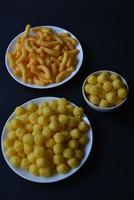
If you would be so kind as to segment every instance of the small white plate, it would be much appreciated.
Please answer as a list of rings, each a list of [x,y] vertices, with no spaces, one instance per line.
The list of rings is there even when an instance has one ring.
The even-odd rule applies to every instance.
[[[83,50],[81,45],[77,38],[71,33],[68,31],[62,28],[54,26],[40,26],[32,28],[30,33],[31,35],[35,34],[31,31],[34,29],[40,27],[46,27],[50,28],[56,32],[57,33],[68,32],[71,36],[71,37],[75,38],[78,42],[78,45],[76,47],[79,51],[79,53],[77,55],[78,62],[76,66],[76,68],[71,74],[71,75],[61,82],[59,83],[53,83],[46,86],[39,86],[32,84],[24,83],[21,79],[17,77],[13,74],[12,69],[10,66],[6,55],[7,55],[8,52],[12,52],[14,50],[17,38],[21,36],[23,33],[23,32],[16,36],[10,43],[6,51],[5,58],[6,67],[9,73],[12,77],[14,79],[21,84],[28,87],[39,89],[44,89],[56,87],[61,85],[65,83],[75,76],[75,75],[79,70],[82,65],[83,57]]]
[[[67,174],[56,174],[50,177],[45,177],[35,176],[26,171],[22,170],[23,169],[16,168],[10,164],[9,160],[8,159],[5,154],[5,151],[3,146],[3,142],[7,135],[6,126],[9,121],[13,118],[14,118],[14,111],[8,119],[3,129],[2,135],[1,138],[1,145],[2,151],[4,158],[11,169],[18,175],[23,178],[33,182],[44,183],[50,183],[59,181],[66,178],[70,176],[80,169],[83,164],[84,164],[88,157],[90,153],[92,147],[93,139],[93,133],[92,128],[90,122],[87,117],[85,114],[83,118],[90,126],[90,128],[87,134],[89,141],[85,147],[85,153],[84,157],[78,167],[70,170]],[[51,100],[58,99],[57,97],[44,97],[35,99],[32,100],[27,102],[20,106],[26,107],[27,104],[31,102],[38,104],[42,102],[46,101],[46,102]],[[74,105],[76,104],[71,103]]]

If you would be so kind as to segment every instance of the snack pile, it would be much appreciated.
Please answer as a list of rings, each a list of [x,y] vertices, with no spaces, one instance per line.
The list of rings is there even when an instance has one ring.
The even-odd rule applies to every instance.
[[[32,29],[30,25],[27,25],[24,32],[16,41],[15,47],[13,51],[7,53],[7,58],[10,66],[14,75],[19,78],[25,83],[37,85],[42,86],[48,85],[54,83],[58,83],[62,81],[68,77],[75,70],[77,63],[77,55],[80,51],[76,48],[78,43],[76,39],[71,36],[68,32],[57,33],[52,30],[53,29],[40,27]]]
[[[87,79],[84,88],[86,96],[90,103],[91,103],[102,108],[106,108],[115,106],[120,104],[127,96],[127,90],[126,86],[121,79],[118,74],[106,72],[100,72],[102,73],[90,75]]]
[[[16,107],[14,116],[8,124],[6,128],[8,133],[3,143],[5,151],[6,156],[10,161],[11,165],[22,169],[27,170],[34,175],[39,176],[47,177],[52,175],[56,173],[67,173],[71,168],[75,168],[79,165],[81,160],[83,159],[85,146],[89,139],[87,133],[90,127],[83,119],[83,115],[84,113],[82,108],[73,105],[68,101],[64,98],[60,98],[62,99],[47,101],[49,102],[43,102],[39,104],[30,103],[25,107]]]

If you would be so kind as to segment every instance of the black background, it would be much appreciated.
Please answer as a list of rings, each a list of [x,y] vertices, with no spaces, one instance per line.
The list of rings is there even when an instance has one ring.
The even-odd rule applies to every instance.
[[[134,28],[133,24],[134,16],[133,8],[131,1],[105,0],[91,0],[75,1],[64,0],[60,1],[44,0],[30,0],[16,1],[0,0],[0,92],[0,127],[1,133],[5,122],[16,106],[34,98],[45,96],[54,96],[65,97],[76,104],[84,107],[85,111],[92,123],[94,134],[94,141],[93,148],[88,160],[82,168],[75,174],[69,178],[57,183],[49,184],[39,184],[26,181],[15,174],[7,165],[3,158],[2,154],[0,154],[0,199],[7,199],[12,198],[21,200],[26,198],[35,199],[57,200],[64,199],[99,199],[134,199],[133,183],[134,175],[134,164],[133,160],[134,150],[133,106],[134,98],[133,92],[134,86],[133,82],[134,64]],[[16,35],[22,31],[28,22],[33,26],[44,25],[53,25],[65,28],[74,34],[80,41],[83,47],[84,53],[84,61],[81,69],[73,79],[64,85],[53,89],[45,90],[38,90],[25,87],[14,81],[7,71],[5,66],[4,57],[5,51],[9,43]],[[97,112],[88,107],[83,98],[81,91],[82,83],[88,74],[101,69],[107,69],[115,71],[121,74],[128,82],[130,89],[129,97],[127,101],[119,110],[108,113]]]

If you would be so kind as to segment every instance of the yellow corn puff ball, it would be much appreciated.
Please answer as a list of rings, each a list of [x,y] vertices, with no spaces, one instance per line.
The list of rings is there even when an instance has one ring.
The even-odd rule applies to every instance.
[[[67,111],[66,107],[65,106],[61,104],[61,106],[60,104],[57,108],[57,112],[61,114],[65,114]]]
[[[44,127],[42,133],[42,135],[46,138],[50,138],[54,135],[53,134],[52,130],[48,127]],[[50,127],[53,128],[55,127]],[[52,126],[52,125],[51,124],[51,126]]]
[[[79,144],[77,140],[73,139],[69,141],[68,146],[70,149],[74,150],[78,148],[79,146]]]
[[[64,145],[59,143],[57,144],[55,144],[53,148],[54,153],[57,154],[62,153],[64,150]]]
[[[43,145],[44,141],[44,136],[41,134],[36,134],[34,137],[34,144],[41,146]]]
[[[72,168],[76,168],[79,164],[78,160],[75,158],[70,158],[67,162],[68,165]]]
[[[41,158],[37,158],[36,160],[36,163],[38,168],[47,167],[49,166],[49,162],[47,158],[39,157]]]
[[[79,143],[82,145],[84,145],[88,143],[89,139],[87,136],[88,135],[84,135],[79,139]]]
[[[49,167],[45,167],[47,168],[39,168],[39,174],[40,176],[49,177],[51,174],[51,168]]]
[[[54,111],[58,110],[57,109],[58,104],[57,101],[53,100],[49,102],[49,107]]]
[[[33,125],[31,123],[27,123],[25,127],[25,130],[28,132],[32,132],[33,130]]]
[[[64,158],[67,158],[68,159],[73,157],[73,150],[69,148],[66,148],[63,153]]]
[[[28,111],[33,112],[37,110],[38,106],[37,105],[33,103],[29,103],[26,108]]]
[[[109,107],[109,102],[105,99],[101,99],[99,105],[101,108],[105,108]]]
[[[27,158],[23,158],[21,161],[20,167],[24,170],[29,170],[30,163],[28,159]]]
[[[27,144],[24,144],[24,152],[26,155],[30,154],[33,150],[34,146],[33,148],[33,144],[32,146]]]
[[[59,128],[59,123],[56,121],[52,121],[49,125],[49,129],[53,131],[57,131]]]
[[[124,99],[127,97],[127,90],[124,88],[119,88],[117,93],[119,98],[123,100]]]
[[[58,104],[58,105],[62,106],[66,106],[70,103],[64,98],[61,98],[57,100]]]
[[[98,105],[100,101],[99,97],[95,95],[91,95],[89,99],[92,104],[97,105]]]
[[[23,125],[22,124],[18,119],[12,119],[10,123],[11,123],[12,128],[15,130]]]
[[[18,168],[19,166],[20,168],[21,158],[20,157],[15,155],[16,156],[12,156],[10,160],[10,163],[14,166]]]
[[[22,141],[16,140],[13,146],[13,147],[16,152],[20,152],[23,151],[24,147]]]
[[[84,155],[83,151],[80,149],[76,149],[75,152],[75,156],[77,160],[82,160],[82,159]]]
[[[55,144],[55,140],[53,138],[49,138],[45,140],[45,146],[48,148],[52,149],[53,148]]]
[[[92,86],[90,91],[91,95],[99,95],[101,90],[99,86],[95,85]]]
[[[118,89],[122,87],[122,83],[120,79],[117,79],[112,82],[113,88],[117,90]]]
[[[83,108],[79,107],[74,107],[73,112],[74,116],[78,117],[82,117],[84,113]]]
[[[7,138],[3,140],[5,141],[3,143],[4,149],[8,149],[8,148],[13,146],[14,140],[11,139],[11,138]]]
[[[31,112],[31,113],[28,118],[29,120],[32,124],[36,124],[37,122],[38,116],[36,112]]]
[[[10,158],[15,155],[16,155],[16,152],[13,147],[9,147],[6,151],[5,153],[8,158]]]
[[[78,129],[83,132],[87,132],[89,129],[89,123],[88,125],[85,121],[81,121],[78,126]]]
[[[110,79],[113,81],[119,78],[118,74],[114,74],[114,73],[110,75]]]
[[[44,157],[45,155],[45,150],[43,146],[38,146],[36,147],[35,147],[33,152],[35,156],[35,157],[39,158],[40,157]]]
[[[113,103],[116,102],[116,96],[113,92],[110,92],[106,93],[106,99],[109,103]]]
[[[65,159],[64,159],[63,155],[59,154],[55,154],[53,157],[53,163],[56,165],[60,165],[58,164],[64,163]]]
[[[62,124],[67,124],[68,122],[68,116],[64,114],[60,114],[58,118],[58,121]]]
[[[28,133],[24,135],[23,138],[23,142],[24,144],[33,145],[34,141],[33,135],[29,133]]]
[[[112,83],[109,81],[105,81],[103,85],[103,88],[105,92],[107,92],[111,91],[112,87]]]
[[[69,168],[67,164],[63,163],[58,165],[57,165],[56,169],[58,173],[59,173],[63,174],[68,172],[69,170]]]
[[[28,159],[30,163],[34,164],[36,162],[36,158],[33,152],[32,152],[27,155],[27,159]]]
[[[44,126],[48,125],[49,121],[48,123],[48,118],[42,115],[38,117],[37,121],[39,125]]]
[[[43,113],[45,117],[48,117],[52,115],[53,113],[51,109],[47,106],[46,105],[43,109]]]
[[[97,82],[101,84],[102,84],[106,81],[108,81],[110,77],[109,78],[109,73],[105,72],[101,73],[97,78]]]
[[[26,132],[24,128],[20,127],[16,129],[16,136],[19,137],[17,138],[21,140],[22,139]]]
[[[29,167],[29,172],[34,175],[37,176],[39,175],[39,170],[36,164],[31,164]]]
[[[8,138],[14,141],[15,140],[17,139],[16,132],[17,131],[10,131],[8,134]]]
[[[88,78],[87,82],[90,84],[94,84],[93,85],[97,83],[97,79],[95,75],[90,75]]]
[[[15,108],[15,115],[18,116],[19,116],[25,113],[25,109],[23,107],[19,106]]]
[[[92,86],[91,84],[85,84],[85,92],[88,94],[90,94]]]
[[[73,140],[74,139],[79,139],[81,135],[79,129],[75,128],[76,129],[72,129],[70,133]]]
[[[60,133],[56,133],[54,136],[54,139],[56,143],[63,143],[65,140],[65,136],[62,132],[58,132]]]

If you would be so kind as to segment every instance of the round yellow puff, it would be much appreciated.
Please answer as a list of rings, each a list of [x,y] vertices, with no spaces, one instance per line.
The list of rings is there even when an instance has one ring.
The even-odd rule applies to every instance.
[[[44,127],[42,133],[42,135],[46,138],[50,138],[54,135],[53,134],[52,130],[48,127]],[[51,126],[51,128],[52,128],[52,127]]]
[[[24,114],[20,116],[17,116],[17,118],[22,124],[23,122],[23,126],[25,125],[28,123],[29,123],[29,114],[27,113]],[[17,126],[20,127],[22,126],[22,125],[19,125],[21,126]]]
[[[66,148],[63,153],[63,156],[68,159],[73,157],[73,150],[69,148]]]
[[[18,168],[19,166],[20,168],[21,158],[20,157],[15,155],[16,156],[12,156],[10,159],[10,163],[14,166]]]
[[[88,125],[85,121],[81,121],[78,126],[78,129],[83,132],[87,132],[89,129],[89,123]]]
[[[85,84],[85,92],[88,94],[90,94],[92,86],[91,84]]]
[[[67,110],[67,112],[72,113],[73,111],[74,106],[70,104],[66,106]]]
[[[50,117],[53,113],[51,109],[47,106],[46,105],[43,109],[43,113],[45,117]]]
[[[12,129],[16,130],[17,128],[22,126],[22,123],[17,119],[12,119],[10,123],[11,123]]]
[[[92,104],[97,105],[98,105],[100,101],[99,97],[95,95],[91,95],[89,100]]]
[[[59,173],[63,174],[68,172],[69,170],[69,168],[67,164],[63,163],[58,165],[57,165],[56,169],[58,173]]]
[[[56,133],[54,136],[54,139],[56,143],[63,143],[65,140],[65,136],[62,132],[58,132],[60,133]]]
[[[101,84],[105,83],[104,82],[109,80],[109,78],[110,78],[108,73],[106,72],[102,72],[104,73],[99,73],[101,74],[97,76],[97,82]]]
[[[17,131],[12,131],[8,132],[8,138],[14,141],[15,140],[17,139],[16,132]]]
[[[27,144],[24,144],[24,153],[27,155],[32,152],[34,147],[33,148],[33,144],[32,146]]]
[[[29,172],[34,175],[37,176],[39,175],[39,170],[36,164],[31,164],[29,167]]]
[[[114,73],[110,75],[110,79],[113,81],[119,78],[118,74],[114,74]]]
[[[76,129],[72,129],[70,133],[73,140],[74,139],[79,139],[81,135],[79,129],[75,128]]]
[[[4,149],[8,149],[8,148],[13,146],[14,142],[15,141],[10,138],[6,138],[6,140],[5,138],[3,143]]]
[[[88,135],[84,135],[79,139],[79,143],[82,145],[84,145],[88,143],[89,139],[87,136]]]
[[[51,174],[51,168],[49,167],[45,167],[47,168],[39,168],[39,174],[40,176],[49,177]]]
[[[12,122],[8,122],[6,126],[7,131],[12,131],[13,129],[11,123]]]
[[[16,155],[16,152],[13,147],[9,147],[6,151],[5,153],[8,158],[10,158],[15,155]]]
[[[29,133],[28,133],[24,135],[23,138],[23,142],[24,144],[33,145],[34,141],[33,135]]]
[[[49,121],[48,122],[48,118],[42,115],[38,117],[37,121],[40,126],[44,126],[48,125]]]
[[[79,144],[77,140],[73,139],[69,141],[68,146],[70,149],[74,150],[78,148],[79,146]]]
[[[56,121],[52,121],[49,125],[49,129],[53,131],[57,131],[59,128],[59,123]]]
[[[22,140],[22,139],[25,134],[26,133],[25,128],[20,127],[16,129],[16,135],[18,138],[18,139]]]
[[[109,102],[105,99],[101,99],[99,105],[101,108],[105,108],[109,107]]]
[[[124,99],[127,97],[127,90],[124,88],[119,88],[117,93],[119,98],[123,100]]]
[[[44,141],[44,136],[41,134],[36,134],[34,137],[34,144],[41,146],[43,145]]]
[[[72,168],[76,168],[79,164],[78,160],[75,158],[70,158],[67,162],[68,165]]]
[[[62,153],[64,150],[64,145],[59,143],[57,144],[55,144],[53,148],[54,153],[57,154]]]
[[[57,112],[61,114],[65,114],[67,111],[66,107],[61,104],[61,106],[60,104],[57,108]]]
[[[58,164],[64,163],[64,158],[62,154],[55,154],[53,157],[53,163],[56,165],[60,165]]]
[[[38,168],[47,167],[49,166],[49,162],[47,158],[40,158],[42,157],[36,159],[36,163]]]
[[[95,75],[90,75],[88,78],[87,83],[88,81],[88,83],[93,85],[97,83],[97,79]]]
[[[67,106],[69,102],[64,98],[59,98],[61,99],[57,99],[59,100],[57,101],[59,106],[63,106],[66,107]]]
[[[53,121],[57,121],[57,119],[58,117],[56,115],[52,115],[52,117],[51,115],[49,119],[51,123]]]
[[[77,127],[77,126],[79,122],[78,118],[70,116],[69,118],[68,127],[72,128]]]
[[[16,140],[13,146],[13,147],[16,152],[20,152],[23,151],[24,147],[22,141]]]
[[[64,114],[60,114],[58,118],[58,121],[62,124],[67,124],[68,122],[68,116]]]
[[[49,102],[49,106],[53,111],[57,111],[57,107],[58,105],[57,101],[53,100]]]
[[[78,117],[82,117],[84,113],[83,108],[79,107],[74,107],[73,112],[74,116]]]
[[[80,149],[76,149],[75,152],[75,156],[77,160],[82,160],[82,159],[84,155],[83,151]]]
[[[103,85],[103,88],[105,92],[108,92],[112,90],[112,83],[109,81],[105,81]]]
[[[122,83],[120,79],[117,79],[112,82],[113,88],[117,90],[118,89],[122,87]]]
[[[113,92],[110,92],[106,93],[106,100],[110,103],[112,104],[116,102],[116,96]]]
[[[44,157],[45,155],[45,148],[42,146],[38,146],[36,147],[35,147],[33,152],[35,156],[35,157],[39,158],[40,157]]]
[[[31,112],[31,113],[28,118],[29,120],[32,124],[36,124],[37,122],[38,116],[36,112]]]
[[[37,130],[42,131],[42,125],[40,124],[34,124],[33,127],[33,131],[39,131]],[[43,123],[43,125],[44,125],[44,124]]]
[[[19,116],[25,113],[25,109],[20,106],[19,106],[15,108],[15,115],[18,116]]]
[[[48,138],[50,139],[45,140],[45,146],[48,148],[52,149],[53,148],[55,144],[55,140],[52,138]]]
[[[33,103],[29,103],[26,108],[28,111],[33,112],[37,110],[38,106],[37,105]]]
[[[34,164],[36,162],[36,158],[33,152],[32,152],[27,155],[27,159],[28,159],[30,163]]]
[[[99,95],[101,90],[99,86],[95,85],[92,86],[90,91],[91,95]]]
[[[30,163],[28,159],[27,158],[23,158],[21,161],[20,167],[24,170],[29,170]]]

